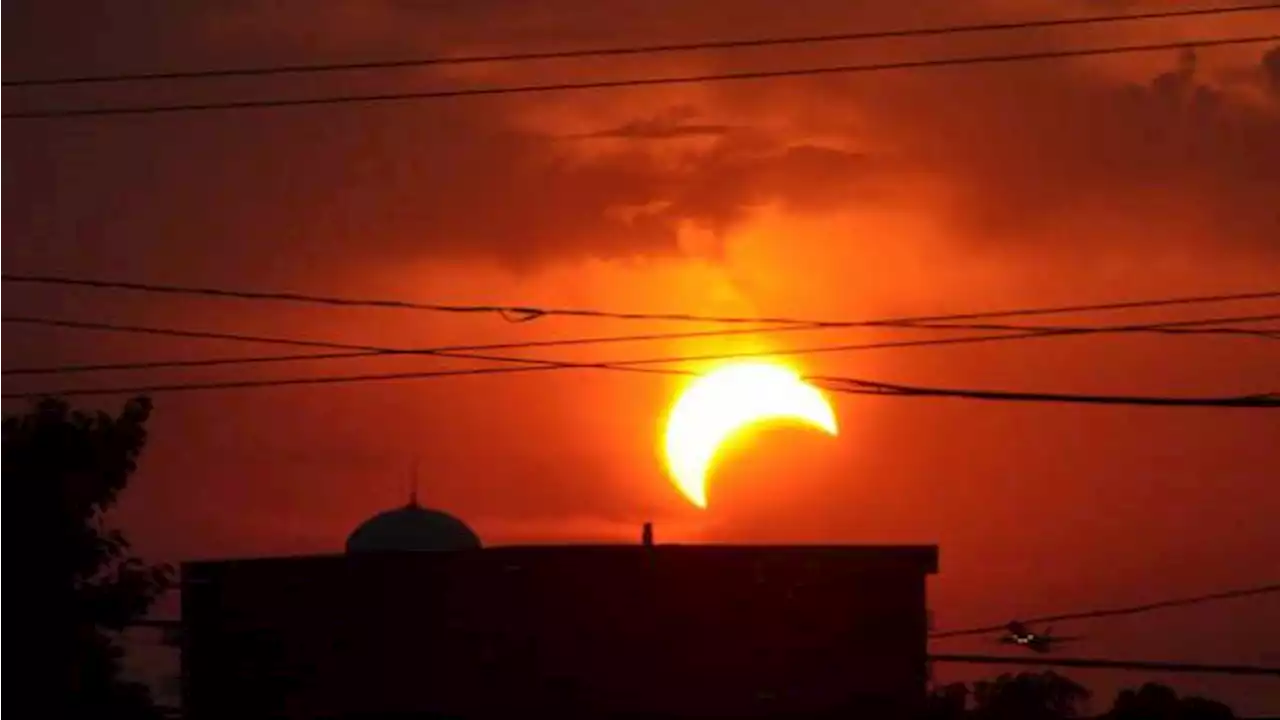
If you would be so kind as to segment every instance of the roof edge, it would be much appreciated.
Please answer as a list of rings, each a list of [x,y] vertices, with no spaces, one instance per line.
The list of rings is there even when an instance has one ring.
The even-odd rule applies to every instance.
[[[602,544],[553,544],[495,545],[472,549],[429,551],[391,551],[367,554],[363,556],[417,556],[427,553],[484,553],[490,555],[537,555],[570,552],[581,554],[640,553],[653,553],[661,555],[728,555],[739,554],[782,555],[828,555],[849,558],[861,556],[869,561],[901,562],[915,566],[919,572],[927,575],[939,572],[939,549],[937,545],[769,544],[661,543],[648,547],[638,544]],[[333,560],[354,557],[339,551],[330,553],[250,557],[209,558],[180,563],[183,569],[221,566],[230,564]]]

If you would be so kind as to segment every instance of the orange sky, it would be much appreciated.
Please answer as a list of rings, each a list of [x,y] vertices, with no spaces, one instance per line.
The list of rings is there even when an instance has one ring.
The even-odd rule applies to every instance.
[[[51,122],[6,121],[4,270],[422,300],[857,319],[1264,289],[1280,276],[1280,49],[1252,46],[1199,52],[1193,71],[1173,53],[988,67],[366,106]],[[1275,581],[1263,550],[1280,546],[1278,418],[1261,411],[1095,408],[838,396],[839,442],[791,429],[762,430],[717,466],[708,513],[694,512],[665,481],[655,453],[657,424],[678,382],[600,371],[158,396],[152,446],[122,511],[129,530],[148,554],[167,558],[333,551],[362,517],[402,501],[412,462],[422,459],[424,500],[466,517],[489,543],[636,540],[642,520],[656,519],[660,539],[939,542],[942,572],[930,587],[939,627],[1128,603]],[[171,4],[154,0],[126,17],[103,3],[9,3],[5,77],[467,54],[981,22],[1166,7],[1142,2],[840,2],[833,0],[690,2],[667,0],[428,3],[375,2]],[[1280,14],[1219,19],[684,56],[209,84],[5,93],[9,107],[371,92],[819,65],[1278,32]],[[1101,393],[1224,394],[1277,389],[1277,350],[1258,340],[1147,337],[1053,340],[806,356],[793,361],[801,371],[935,385]],[[664,324],[548,319],[521,325],[390,311],[346,311],[4,287],[9,312],[404,346],[688,329]],[[1280,647],[1280,602],[1261,600],[1069,628],[1091,636],[1083,655],[1255,664]],[[270,354],[279,348],[6,328],[5,365]],[[903,333],[835,330],[768,337],[645,343],[539,353],[546,358],[587,360],[779,348],[909,337]],[[56,383],[109,385],[427,369],[460,364],[389,358],[305,366],[128,373]],[[1280,695],[1258,682],[1180,679],[1178,686],[1276,712]],[[1275,311],[1260,304],[1062,319],[1066,323],[1125,322]],[[54,381],[10,380],[6,392]]]

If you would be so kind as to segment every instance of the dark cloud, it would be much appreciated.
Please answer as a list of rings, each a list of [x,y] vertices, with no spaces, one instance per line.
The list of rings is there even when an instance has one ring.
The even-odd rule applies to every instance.
[[[809,144],[786,145],[766,150],[749,150],[732,143],[726,143],[692,159],[680,169],[671,186],[666,213],[672,220],[684,218],[696,221],[717,232],[726,232],[752,208],[776,202],[789,211],[821,211],[851,207],[870,196],[877,181],[874,162],[860,153]]]
[[[648,118],[632,120],[611,128],[576,135],[570,137],[581,139],[654,140],[666,140],[696,138],[717,138],[726,136],[738,128],[732,125],[698,122],[697,109],[687,106],[675,106]]]
[[[1146,253],[1179,247],[1222,250],[1276,249],[1277,217],[1273,198],[1280,195],[1280,115],[1214,87],[1197,66],[1195,55],[1184,54],[1149,82],[1127,86],[1095,80],[1066,69],[1041,67],[983,81],[976,78],[952,85],[953,102],[915,96],[876,118],[879,133],[896,140],[906,163],[943,181],[952,192],[942,216],[950,217],[958,237],[981,246],[1092,253],[1100,248]]]
[[[686,221],[724,230],[750,205],[780,200],[798,208],[833,202],[862,176],[863,159],[838,151],[802,145],[758,148],[727,139],[689,152],[676,162],[628,148],[575,157],[554,137],[507,126],[498,114],[457,107],[348,108],[318,113],[289,110],[257,114],[126,120],[122,123],[17,127],[12,136],[20,139],[8,165],[27,180],[6,190],[15,201],[6,222],[22,236],[49,238],[49,243],[22,247],[13,254],[19,264],[59,267],[69,262],[96,265],[129,262],[137,266],[222,268],[243,277],[246,267],[279,277],[296,269],[337,264],[450,257],[484,258],[520,265],[560,258],[674,254],[679,226]],[[661,208],[658,212],[628,213],[633,208]]]
[[[1275,243],[1274,198],[1280,185],[1280,128],[1275,111],[1253,108],[1214,88],[1189,53],[1152,82],[1127,89],[1063,62],[1013,70],[879,79],[841,78],[709,87],[695,99],[606,93],[189,115],[5,123],[11,140],[5,166],[6,229],[23,240],[6,247],[7,261],[41,267],[132,266],[138,273],[252,275],[324,274],[323,268],[437,258],[481,258],[521,267],[562,259],[676,254],[680,229],[691,223],[723,234],[750,217],[751,209],[773,203],[800,214],[855,210],[866,203],[891,201],[948,219],[957,241],[1020,247],[1081,246],[1082,226],[1111,229],[1093,234],[1113,245],[1131,242],[1120,235],[1142,227],[1202,243],[1208,227],[1228,229],[1211,243]],[[116,67],[165,67],[155,59],[179,46],[190,48],[185,66],[244,66],[265,49],[331,60],[338,53],[404,57],[436,54],[451,47],[444,38],[465,25],[475,37],[480,8],[440,15],[432,26],[419,3],[337,3],[308,14],[309,5],[244,3],[219,10],[181,11],[170,5],[149,6],[145,36],[113,20],[87,49],[72,47],[68,61],[29,41],[5,52],[25,74],[76,61],[89,68],[112,49]],[[554,30],[554,12],[525,10],[512,17],[508,34],[518,37]],[[332,93],[335,87],[312,79],[237,91],[270,95]],[[830,23],[860,19],[890,28],[893,13],[824,5]],[[905,173],[930,177],[949,189],[941,197],[913,196],[894,186]],[[50,30],[53,19],[25,5],[19,16],[28,37]],[[69,35],[84,39],[106,11],[92,3]],[[554,106],[568,121],[527,122],[528,110]],[[1280,51],[1272,50],[1258,66],[1274,88]],[[374,87],[366,76],[339,82],[343,93]],[[745,20],[770,16],[754,5],[743,10]],[[405,81],[461,82],[434,75]],[[596,109],[575,117],[575,104]]]
[[[751,138],[738,137],[738,125],[698,117],[700,110],[686,103],[667,103],[586,135],[599,139],[698,140],[676,158],[637,147],[580,150],[566,146],[557,127],[534,130],[512,124],[525,100],[489,101],[6,123],[13,149],[6,159],[7,230],[31,241],[11,246],[6,259],[21,265],[68,269],[113,267],[141,274],[287,277],[322,274],[327,267],[440,257],[482,258],[522,266],[565,258],[676,254],[678,231],[686,222],[726,231],[752,206],[777,200],[800,210],[846,201],[850,187],[866,180],[862,158],[746,128]],[[7,51],[25,76],[175,67],[158,59],[185,45],[183,67],[233,67],[272,62],[262,49],[325,60],[364,43],[381,42],[378,55],[427,56],[441,52],[436,39],[479,11],[441,15],[416,50],[405,47],[423,6],[392,3],[335,3],[316,13],[307,4],[235,2],[217,12],[148,5],[145,34],[119,22],[94,23],[113,16],[104,4],[89,3],[74,25],[62,25],[58,14],[29,3],[17,17],[27,38],[61,32],[71,45],[66,59],[30,42]],[[113,88],[79,99],[118,105],[121,95],[150,103],[212,93],[216,96],[332,94],[334,87],[309,80],[249,88],[191,85],[138,93]],[[539,13],[520,21],[519,12],[509,25],[516,35],[548,24]],[[370,88],[367,78],[355,78],[343,91]],[[42,96],[27,95],[20,103],[43,106]],[[67,105],[64,94],[50,104]]]
[[[1276,99],[1280,100],[1280,45],[1266,53],[1262,62],[1262,66],[1267,86]]]
[[[661,140],[696,137],[720,137],[731,132],[734,127],[727,125],[676,124],[672,122],[634,121],[611,129],[577,136],[583,138],[600,138],[642,140]]]

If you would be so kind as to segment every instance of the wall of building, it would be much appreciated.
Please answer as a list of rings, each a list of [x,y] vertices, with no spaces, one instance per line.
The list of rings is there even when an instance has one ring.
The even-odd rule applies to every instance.
[[[925,677],[925,573],[934,570],[932,550],[873,553],[814,548],[721,548],[641,547],[506,548],[454,553],[282,559],[197,564],[184,568],[184,707],[189,717],[331,717],[353,714],[434,711],[452,717],[592,717],[602,715],[689,717],[784,715],[796,717],[875,710],[877,717],[892,717],[923,692]]]

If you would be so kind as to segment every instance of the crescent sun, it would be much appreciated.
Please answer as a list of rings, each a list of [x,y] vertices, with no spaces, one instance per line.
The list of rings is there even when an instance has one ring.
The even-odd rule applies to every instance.
[[[667,418],[663,441],[666,464],[672,482],[691,503],[700,508],[707,508],[706,477],[714,457],[730,437],[746,426],[765,421],[782,420],[797,421],[833,436],[839,434],[834,410],[821,392],[790,369],[774,364],[753,362],[728,365],[701,376],[688,386],[673,405]]]

